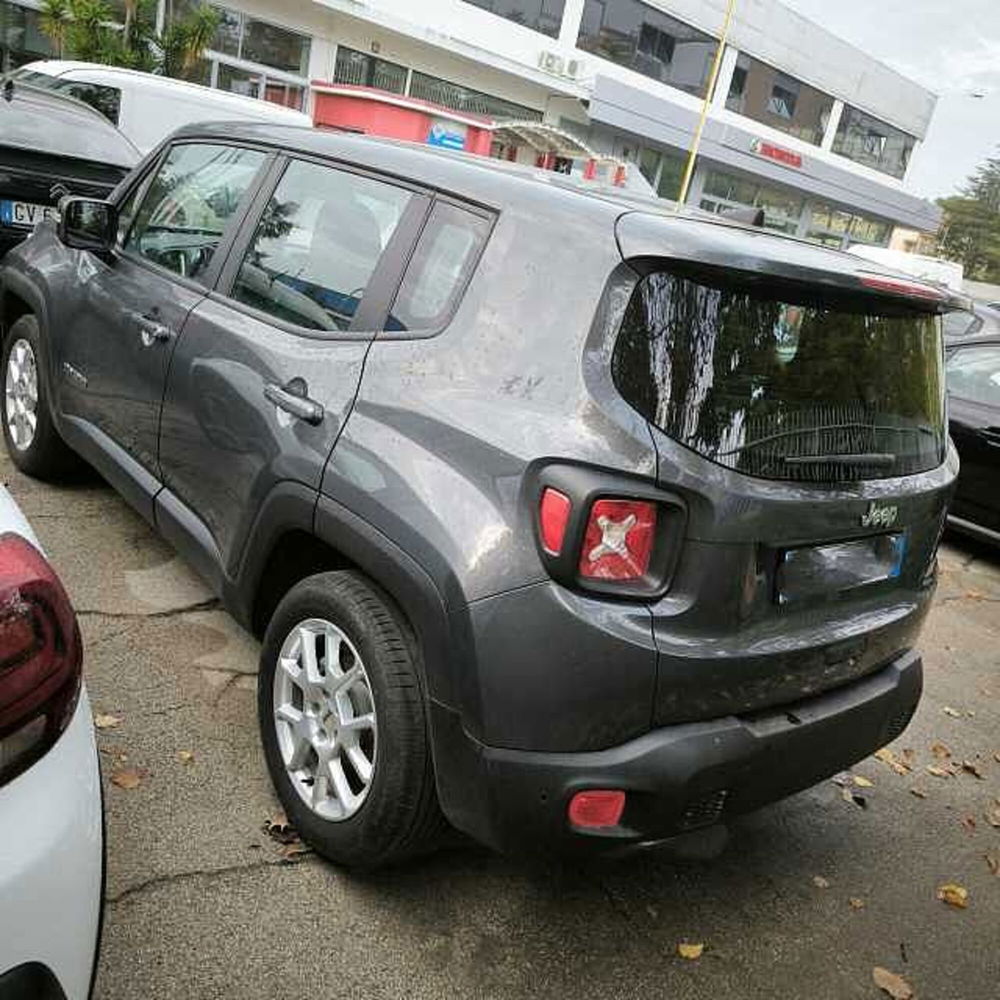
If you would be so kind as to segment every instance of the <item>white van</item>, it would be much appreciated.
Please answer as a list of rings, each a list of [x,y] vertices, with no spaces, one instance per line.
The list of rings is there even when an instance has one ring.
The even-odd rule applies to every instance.
[[[304,113],[269,102],[135,70],[83,62],[49,60],[29,63],[14,72],[12,76],[34,85],[66,93],[91,105],[107,117],[144,154],[177,129],[188,124],[207,121],[251,120],[286,125],[312,126],[312,119]]]

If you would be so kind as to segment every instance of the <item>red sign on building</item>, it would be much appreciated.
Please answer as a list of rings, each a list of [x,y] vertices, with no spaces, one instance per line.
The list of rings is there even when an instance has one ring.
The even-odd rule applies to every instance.
[[[758,155],[774,160],[784,165],[798,169],[802,167],[802,158],[800,154],[756,138],[751,145],[751,151]]]

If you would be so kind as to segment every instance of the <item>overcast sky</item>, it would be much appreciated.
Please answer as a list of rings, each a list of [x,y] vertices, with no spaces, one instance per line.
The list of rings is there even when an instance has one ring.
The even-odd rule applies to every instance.
[[[789,6],[940,95],[927,140],[915,154],[906,184],[917,194],[930,197],[952,194],[987,156],[1000,154],[1000,0],[783,0]]]

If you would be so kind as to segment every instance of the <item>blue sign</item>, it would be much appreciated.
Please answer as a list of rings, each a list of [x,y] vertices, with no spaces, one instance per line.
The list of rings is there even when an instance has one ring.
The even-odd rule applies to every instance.
[[[465,131],[459,126],[441,122],[434,122],[431,127],[427,140],[428,145],[455,150],[464,150],[466,138]]]

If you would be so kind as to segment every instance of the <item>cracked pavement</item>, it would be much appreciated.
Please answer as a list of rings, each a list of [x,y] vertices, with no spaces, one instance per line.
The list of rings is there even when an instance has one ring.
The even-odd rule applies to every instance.
[[[363,876],[346,874],[310,855],[286,859],[261,826],[277,810],[259,748],[255,715],[256,644],[221,609],[201,582],[108,487],[94,480],[72,487],[46,487],[19,475],[4,456],[3,477],[33,524],[78,608],[86,647],[87,681],[95,710],[122,717],[121,726],[99,733],[106,788],[109,861],[106,920],[96,1000],[310,997],[331,998],[587,996],[837,1000],[881,997],[871,978],[877,964],[905,976],[921,1000],[996,1000],[999,973],[1000,878],[990,873],[985,854],[1000,856],[1000,832],[983,815],[1000,788],[1000,554],[954,539],[943,550],[941,588],[923,641],[927,690],[916,720],[892,749],[914,749],[913,773],[902,777],[872,758],[853,769],[875,785],[854,788],[867,807],[848,802],[832,781],[735,823],[727,850],[714,861],[680,861],[655,855],[598,867],[555,867],[498,857],[472,846],[455,848],[404,869]],[[973,760],[984,774],[937,778],[927,773],[936,739],[948,744],[956,761]],[[957,881],[969,889],[968,909],[953,910],[936,899],[937,886]],[[116,763],[146,771],[140,787],[124,791],[107,780]],[[698,962],[677,957],[681,940],[707,945]],[[177,760],[179,751],[194,752],[192,764]]]

